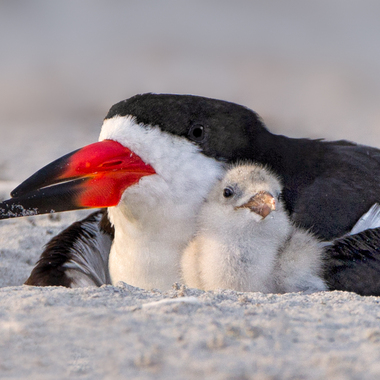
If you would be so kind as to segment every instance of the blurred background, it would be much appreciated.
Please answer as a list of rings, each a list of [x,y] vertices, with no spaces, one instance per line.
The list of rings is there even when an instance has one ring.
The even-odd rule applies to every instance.
[[[315,1],[293,0],[232,1],[178,0],[145,1],[99,0],[0,0],[0,7],[0,181],[21,181],[43,165],[69,151],[97,140],[103,118],[112,104],[138,93],[147,92],[193,94],[222,99],[243,104],[261,114],[271,132],[290,136],[350,140],[380,147],[380,21],[380,1],[322,0]]]

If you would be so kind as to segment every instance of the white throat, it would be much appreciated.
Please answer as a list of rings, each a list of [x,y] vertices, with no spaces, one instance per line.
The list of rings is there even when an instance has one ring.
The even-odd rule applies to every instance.
[[[200,153],[196,145],[185,139],[162,131],[157,127],[152,127],[137,124],[133,117],[115,117],[104,122],[99,140],[109,139],[117,141],[131,150],[154,168],[157,174],[141,178],[140,182],[125,191],[118,206],[109,208],[108,212],[111,222],[115,228],[115,238],[110,252],[109,265],[111,280],[113,284],[119,281],[147,289],[156,288],[164,290],[169,289],[174,282],[180,281],[180,270],[179,265],[181,253],[195,232],[195,221],[202,202],[217,179],[223,172],[222,164]]]

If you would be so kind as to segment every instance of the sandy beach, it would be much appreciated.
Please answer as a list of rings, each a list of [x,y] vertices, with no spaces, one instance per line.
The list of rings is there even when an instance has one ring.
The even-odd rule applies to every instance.
[[[185,378],[190,379],[208,378],[223,379],[376,379],[380,374],[380,330],[379,326],[380,312],[379,298],[364,297],[342,292],[326,292],[308,295],[303,294],[265,295],[258,293],[238,293],[233,291],[205,292],[190,289],[177,285],[170,292],[148,291],[121,284],[117,286],[104,286],[100,288],[68,289],[58,288],[6,287],[0,289],[1,309],[1,356],[0,371],[3,379],[25,378],[46,379],[121,379],[128,378],[149,379]]]
[[[39,168],[66,153],[97,140],[103,118],[113,103],[141,92],[189,93],[233,101],[252,108],[262,116],[271,131],[288,136],[350,140],[379,147],[380,52],[378,45],[380,4],[371,1],[342,3],[338,1],[292,2],[291,6],[278,1],[256,2],[240,1],[239,6],[226,2],[146,2],[59,1],[51,3],[38,0],[0,3],[0,22],[2,57],[0,64],[0,129],[2,145],[0,151],[0,199],[6,199],[13,188]],[[23,285],[46,243],[63,229],[90,212],[77,211],[0,221],[0,379],[190,379],[380,379],[380,298],[340,292],[274,294],[244,293],[229,291],[203,292],[176,284],[168,291],[138,289],[123,283],[99,288],[68,289],[57,287],[38,288]]]

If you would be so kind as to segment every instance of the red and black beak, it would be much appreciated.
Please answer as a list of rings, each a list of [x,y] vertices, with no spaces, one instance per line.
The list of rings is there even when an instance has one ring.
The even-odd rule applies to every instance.
[[[140,157],[119,143],[111,140],[105,140],[87,146],[68,154],[49,164],[35,173],[11,192],[11,199],[0,203],[0,219],[88,208],[101,208],[114,206],[118,204],[125,189],[136,183],[144,176],[155,174],[154,169],[149,165],[144,163]]]

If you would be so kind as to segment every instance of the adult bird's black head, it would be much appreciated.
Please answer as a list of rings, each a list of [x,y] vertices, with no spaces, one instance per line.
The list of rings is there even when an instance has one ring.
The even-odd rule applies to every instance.
[[[256,143],[260,145],[260,140],[269,134],[260,118],[256,113],[245,107],[229,102],[196,96],[186,95],[155,94],[138,95],[114,105],[108,113],[105,120],[117,117],[128,117],[132,115],[137,122],[149,126],[158,126],[162,131],[185,138],[198,146],[203,154],[222,161],[234,161],[252,156],[253,150]]]

